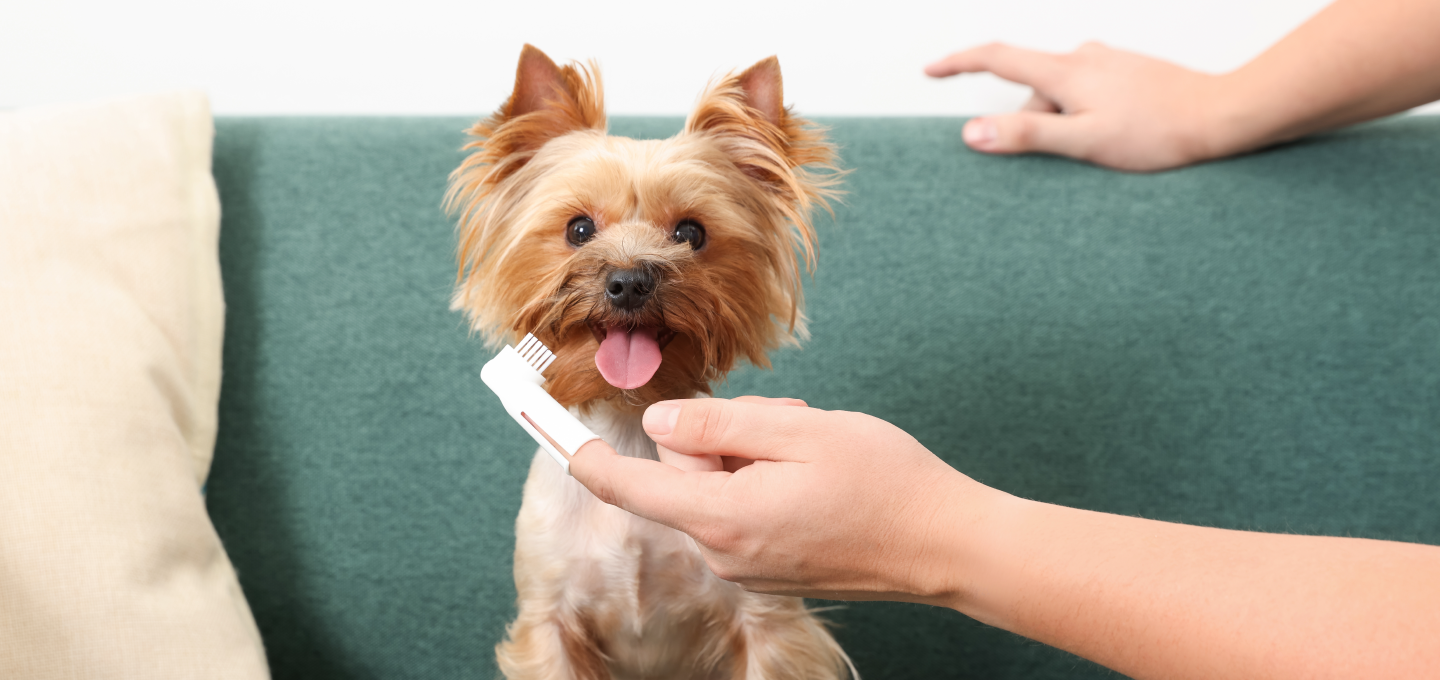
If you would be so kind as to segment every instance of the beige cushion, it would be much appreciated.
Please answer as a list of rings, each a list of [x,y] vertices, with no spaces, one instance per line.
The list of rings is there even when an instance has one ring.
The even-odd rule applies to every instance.
[[[254,679],[268,677],[260,638],[231,566],[206,513],[202,492],[216,436],[224,316],[218,261],[219,204],[210,169],[213,126],[203,94],[170,94],[98,104],[0,112],[0,678]]]

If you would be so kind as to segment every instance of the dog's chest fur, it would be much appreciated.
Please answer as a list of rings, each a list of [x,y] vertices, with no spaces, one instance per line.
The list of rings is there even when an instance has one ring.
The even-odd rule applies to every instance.
[[[612,677],[706,677],[725,653],[747,593],[711,574],[691,537],[603,503],[561,469],[546,453],[538,451],[532,463],[517,524],[516,580],[521,600],[553,602],[556,621],[571,620],[587,630],[577,632],[607,658]],[[656,459],[655,444],[642,431],[639,414],[626,414],[602,405],[581,420],[623,455]]]

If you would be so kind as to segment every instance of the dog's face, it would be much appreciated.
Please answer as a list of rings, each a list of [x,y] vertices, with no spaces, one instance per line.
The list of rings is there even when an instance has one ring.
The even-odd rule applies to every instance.
[[[813,175],[803,165],[832,169],[832,149],[817,132],[783,108],[779,64],[773,57],[709,89],[678,136],[658,142],[607,136],[598,74],[574,65],[561,68],[528,44],[521,56],[514,93],[496,114],[472,128],[474,151],[454,173],[447,201],[460,212],[460,279],[454,302],[491,341],[505,341],[532,331],[557,354],[546,387],[561,404],[585,406],[604,399],[635,407],[706,392],[742,358],[765,367],[767,352],[804,334],[799,254],[812,258],[811,208],[824,205],[837,175]]]

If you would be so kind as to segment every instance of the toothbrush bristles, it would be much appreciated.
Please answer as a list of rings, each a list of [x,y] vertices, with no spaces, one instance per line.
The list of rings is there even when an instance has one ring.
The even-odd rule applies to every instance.
[[[556,355],[552,352],[537,338],[532,334],[527,334],[520,344],[516,351],[527,364],[542,374],[555,359]]]

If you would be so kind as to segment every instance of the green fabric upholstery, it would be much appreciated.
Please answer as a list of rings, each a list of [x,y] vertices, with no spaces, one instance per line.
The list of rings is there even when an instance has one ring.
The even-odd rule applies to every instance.
[[[776,355],[774,371],[743,370],[721,392],[803,397],[816,407],[865,411],[896,423],[973,478],[1020,495],[1083,508],[1229,528],[1440,542],[1440,117],[1391,120],[1237,159],[1156,175],[1126,175],[1046,157],[988,158],[962,148],[957,119],[845,119],[829,121],[851,175],[835,220],[820,219],[820,266],[807,292],[814,340]],[[487,353],[447,304],[455,273],[453,223],[439,209],[447,174],[461,160],[462,119],[220,119],[214,166],[223,206],[222,259],[228,308],[221,427],[207,501],[263,632],[275,678],[492,678],[493,649],[514,609],[511,564],[513,522],[533,445],[477,379]],[[1073,678],[1111,675],[1090,663],[942,610],[904,604],[860,603],[830,611],[839,638],[866,678]],[[679,130],[674,119],[618,119],[613,133],[654,138]]]

